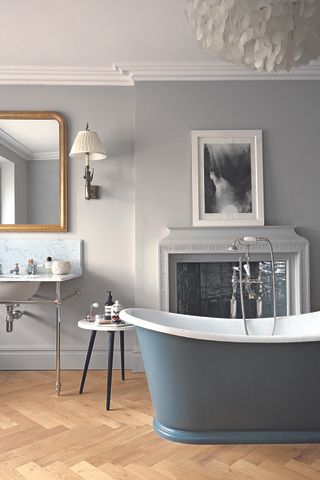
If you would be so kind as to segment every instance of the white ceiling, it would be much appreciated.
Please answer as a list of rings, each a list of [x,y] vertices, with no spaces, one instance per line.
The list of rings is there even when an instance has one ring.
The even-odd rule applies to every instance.
[[[55,120],[36,120],[0,119],[0,143],[1,143],[18,154],[26,160],[50,160],[59,158],[59,123]]]
[[[0,26],[1,64],[14,65],[99,66],[109,66],[114,62],[204,62],[210,60],[210,56],[199,47],[191,38],[184,15],[185,0],[27,0],[11,0],[2,2]]]
[[[55,120],[36,120],[0,119],[0,128],[4,130],[9,135],[29,149],[36,153],[46,151],[58,151],[59,131],[59,123]]]
[[[90,77],[107,79],[108,75],[115,79],[123,74],[122,70],[128,71],[137,79],[179,79],[178,77],[194,79],[206,76],[226,78],[234,75],[236,78],[249,71],[218,61],[208,52],[203,50],[191,36],[184,13],[185,0],[14,0],[2,2],[0,21],[0,83],[19,83],[19,78],[25,76],[37,83],[46,83],[36,79],[55,77],[59,80],[64,75],[64,84],[69,79]],[[299,76],[303,72],[320,79],[320,62],[316,62],[313,66],[299,69]],[[114,68],[117,74],[113,74]]]

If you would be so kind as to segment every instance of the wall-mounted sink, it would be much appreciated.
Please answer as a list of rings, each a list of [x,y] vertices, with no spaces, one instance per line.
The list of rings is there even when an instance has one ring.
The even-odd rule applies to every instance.
[[[28,300],[38,291],[41,282],[36,280],[30,281],[21,281],[19,278],[19,281],[15,281],[12,277],[8,282],[5,277],[2,277],[0,281],[0,302],[15,303],[19,303],[19,301]]]

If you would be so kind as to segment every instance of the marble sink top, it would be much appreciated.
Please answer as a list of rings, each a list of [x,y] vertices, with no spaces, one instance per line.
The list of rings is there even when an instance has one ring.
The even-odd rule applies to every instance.
[[[62,275],[48,274],[41,273],[33,275],[31,274],[18,274],[20,275],[12,274],[6,274],[0,275],[0,282],[62,282],[76,278],[82,276],[82,273],[78,272],[79,273],[71,273]]]
[[[36,294],[42,282],[63,282],[81,276],[81,273],[72,273],[63,275],[45,274],[40,273],[35,275],[23,274],[15,275],[17,274],[0,275],[0,302],[10,304],[28,300]]]

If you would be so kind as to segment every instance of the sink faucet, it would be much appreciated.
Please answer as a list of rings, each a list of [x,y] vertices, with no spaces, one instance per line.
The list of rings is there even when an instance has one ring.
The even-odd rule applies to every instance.
[[[11,274],[16,273],[14,274],[18,275],[20,270],[19,267],[19,263],[15,263],[15,268],[11,270],[10,271]]]

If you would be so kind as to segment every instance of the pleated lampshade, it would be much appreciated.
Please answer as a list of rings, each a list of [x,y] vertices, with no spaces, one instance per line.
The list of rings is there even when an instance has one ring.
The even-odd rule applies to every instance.
[[[85,154],[89,154],[90,160],[101,160],[107,158],[106,152],[104,146],[97,133],[92,131],[87,130],[85,131],[79,131],[72,146],[69,156],[78,159],[82,159]]]

